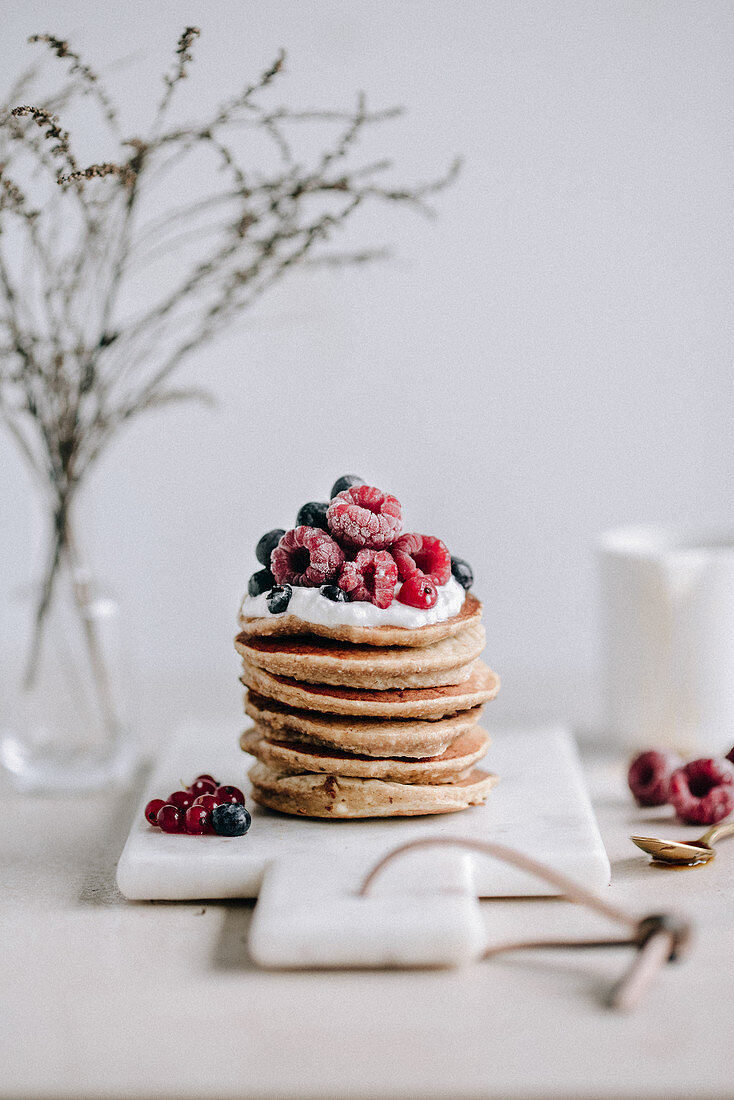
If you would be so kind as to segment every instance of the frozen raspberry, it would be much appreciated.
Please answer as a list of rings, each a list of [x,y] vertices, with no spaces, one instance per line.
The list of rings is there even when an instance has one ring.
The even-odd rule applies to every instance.
[[[441,540],[432,536],[409,533],[401,536],[391,547],[391,552],[396,560],[400,580],[405,581],[417,572],[429,576],[436,586],[446,584],[451,574],[451,557],[447,548]]]
[[[271,555],[271,566],[274,577],[278,585],[286,584],[310,587],[316,587],[334,580],[338,577],[341,566],[344,560],[344,553],[337,543],[325,532],[318,528],[303,525],[286,532]]]
[[[326,516],[331,535],[346,547],[362,547],[370,549],[382,549],[390,546],[400,534],[402,527],[401,505],[396,498],[372,486],[357,485],[340,492],[331,502]]]
[[[669,785],[671,774],[683,765],[683,761],[678,754],[662,750],[650,750],[639,754],[631,761],[628,772],[628,785],[639,806],[656,806],[665,805],[669,799]]]
[[[368,601],[380,608],[387,608],[392,601],[398,578],[397,566],[390,552],[365,549],[356,554],[355,560],[344,562],[339,580],[339,586],[353,601]]]
[[[397,597],[398,602],[421,609],[431,609],[438,601],[438,592],[432,579],[419,572],[414,572],[402,585]]]
[[[727,761],[710,758],[700,758],[675,771],[670,780],[669,800],[684,823],[711,825],[727,817],[734,809],[734,766]]]

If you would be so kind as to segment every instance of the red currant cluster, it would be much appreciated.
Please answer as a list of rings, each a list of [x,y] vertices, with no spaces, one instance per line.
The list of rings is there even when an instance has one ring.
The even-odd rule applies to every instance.
[[[166,800],[154,798],[145,807],[145,818],[152,825],[167,833],[214,834],[228,836],[243,835],[250,828],[251,818],[245,806],[245,796],[239,788],[231,785],[222,785],[209,774],[200,774],[188,788],[174,791]]]
[[[639,754],[631,761],[628,772],[628,785],[638,804],[644,806],[672,805],[681,821],[688,824],[716,824],[734,811],[734,747],[724,759],[702,758],[685,763],[679,755],[665,750],[649,750]]]

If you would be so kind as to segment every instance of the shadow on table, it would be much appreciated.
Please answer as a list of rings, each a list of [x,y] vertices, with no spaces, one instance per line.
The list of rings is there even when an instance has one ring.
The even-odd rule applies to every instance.
[[[214,949],[212,962],[216,970],[237,971],[252,971],[255,967],[247,950],[247,939],[255,905],[254,899],[215,903],[223,908],[222,921],[219,937]]]
[[[103,906],[129,904],[119,891],[116,882],[117,864],[132,824],[138,805],[141,790],[147,778],[151,766],[142,763],[128,784],[123,789],[94,796],[95,800],[104,798],[104,814],[100,813],[99,820],[103,822],[104,828],[95,831],[93,841],[87,846],[84,874],[78,894],[79,904],[90,906]]]
[[[570,952],[552,952],[534,951],[532,955],[511,954],[491,960],[481,965],[501,967],[514,974],[515,983],[528,984],[534,994],[545,992],[554,1000],[571,996],[605,1011],[609,1011],[609,996],[614,980],[620,976],[628,959],[624,948],[610,950],[604,960],[592,952],[586,953],[583,961],[576,955],[572,958]]]

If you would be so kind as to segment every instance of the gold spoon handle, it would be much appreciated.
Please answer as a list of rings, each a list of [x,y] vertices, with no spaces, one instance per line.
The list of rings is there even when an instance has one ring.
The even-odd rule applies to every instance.
[[[730,835],[734,835],[734,821],[727,821],[715,825],[704,834],[700,839],[699,843],[703,845],[713,846],[716,841]]]

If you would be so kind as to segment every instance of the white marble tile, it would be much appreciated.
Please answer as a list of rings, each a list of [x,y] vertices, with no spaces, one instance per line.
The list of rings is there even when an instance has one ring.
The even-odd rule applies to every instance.
[[[324,856],[364,873],[386,852],[410,840],[431,837],[462,837],[497,841],[532,855],[594,889],[609,884],[610,870],[583,780],[572,735],[562,726],[495,731],[483,766],[501,775],[499,785],[490,793],[486,805],[453,814],[382,820],[322,821],[290,817],[259,808],[247,799],[254,818],[245,837],[166,835],[146,824],[142,811],[150,797],[164,797],[203,771],[248,789],[245,775],[250,761],[238,748],[238,727],[191,727],[181,731],[161,758],[141,798],[140,808],[118,865],[118,887],[127,898],[176,900],[257,896],[266,867],[292,855],[305,863]],[[482,897],[549,895],[553,889],[510,866],[479,855],[471,855],[475,894]],[[426,869],[415,874],[430,883],[435,852],[411,854],[400,859],[394,873],[405,879],[408,862]]]

